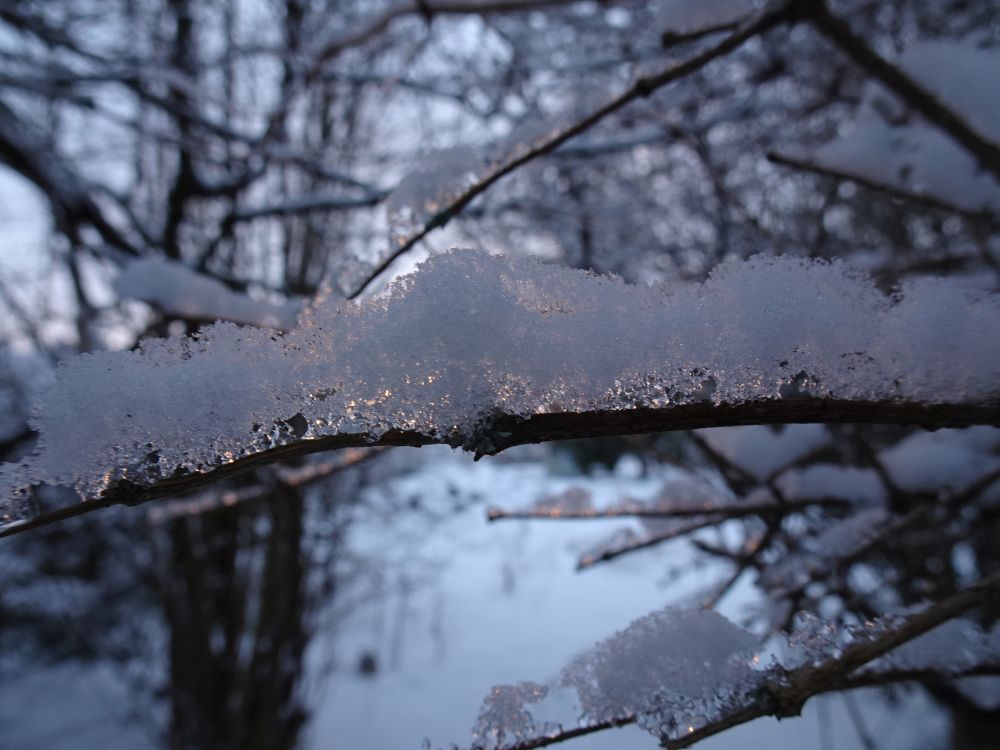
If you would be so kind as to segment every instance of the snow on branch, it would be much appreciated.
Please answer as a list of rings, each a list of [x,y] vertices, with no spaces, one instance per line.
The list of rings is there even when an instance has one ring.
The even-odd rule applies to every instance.
[[[285,330],[292,328],[302,307],[301,301],[292,299],[280,305],[256,299],[228,288],[221,281],[198,272],[182,264],[160,257],[146,257],[129,261],[115,283],[115,288],[120,297],[140,300],[156,307],[170,315],[193,321],[212,321],[223,320]]]
[[[994,576],[908,617],[888,616],[841,628],[805,615],[790,637],[778,636],[763,646],[751,635],[712,610],[689,610],[670,607],[646,615],[570,662],[555,679],[545,684],[530,682],[494,687],[484,701],[472,732],[473,750],[531,750],[621,725],[636,724],[658,737],[663,747],[683,748],[732,727],[765,716],[788,717],[798,715],[806,701],[817,694],[861,686],[920,679],[931,673],[938,678],[997,673],[1000,668],[1000,629],[984,630],[971,620],[958,617],[972,608],[998,600],[1000,577]]]
[[[981,169],[979,156],[947,130],[907,116],[907,100],[898,98],[895,92],[874,84],[867,87],[852,131],[804,155],[773,153],[768,158],[778,163],[860,183],[906,199],[915,200],[943,209],[994,221],[1000,212],[1000,179],[996,173]],[[951,109],[955,116],[974,124],[977,132],[1000,152],[1000,105],[993,89],[1000,72],[1000,56],[993,50],[977,48],[972,41],[959,42],[925,41],[912,44],[898,59],[898,68],[916,79]]]
[[[663,44],[671,44],[730,29],[753,14],[755,6],[748,0],[661,0],[657,7],[657,22],[662,31]]]
[[[1000,142],[995,131],[996,96],[992,85],[995,78],[981,66],[982,59],[991,56],[981,54],[969,45],[941,44],[926,45],[917,53],[895,65],[880,56],[842,20],[831,13],[823,0],[801,4],[815,28],[869,75],[885,86],[925,119],[945,132],[972,154],[983,168],[1000,180]],[[995,54],[991,66],[995,68]]]
[[[37,452],[20,463],[0,465],[3,521],[13,525],[32,518],[30,484],[69,485],[92,503],[137,502],[186,490],[254,465],[323,450],[352,446],[447,444],[485,455],[525,442],[724,425],[850,421],[916,424],[934,427],[1000,423],[1000,298],[942,279],[914,280],[889,297],[845,265],[787,257],[761,257],[721,264],[703,284],[628,285],[619,279],[473,251],[453,251],[427,260],[418,272],[395,283],[386,296],[361,302],[321,301],[287,335],[219,322],[190,337],[145,341],[137,351],[85,354],[64,362],[32,422],[41,435]]]

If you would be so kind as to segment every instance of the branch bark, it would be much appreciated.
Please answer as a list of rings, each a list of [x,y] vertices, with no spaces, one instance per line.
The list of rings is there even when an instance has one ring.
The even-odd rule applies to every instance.
[[[902,400],[872,401],[811,398],[749,401],[741,404],[717,405],[709,401],[658,408],[639,408],[539,414],[526,418],[502,414],[494,417],[488,427],[489,451],[478,441],[477,456],[496,453],[518,445],[573,438],[621,435],[753,424],[828,423],[866,423],[912,425],[931,429],[980,425],[1000,426],[1000,404],[960,402],[933,404]],[[448,442],[444,439],[399,427],[377,436],[367,433],[342,433],[310,439],[300,439],[199,472],[169,478],[147,486],[123,480],[111,485],[103,494],[68,507],[0,528],[0,538],[115,504],[136,505],[155,499],[188,492],[253,468],[322,451],[374,446],[419,446]]]
[[[594,509],[578,511],[554,509],[544,509],[515,511],[492,507],[487,510],[488,521],[507,520],[537,520],[541,519],[562,520],[625,518],[639,518],[662,519],[713,516],[722,519],[736,518],[757,515],[782,515],[820,506],[843,508],[852,505],[849,501],[838,498],[817,498],[816,499],[794,500],[782,502],[738,502],[716,507],[685,506],[682,501],[674,508],[666,507],[662,508],[648,507]]]

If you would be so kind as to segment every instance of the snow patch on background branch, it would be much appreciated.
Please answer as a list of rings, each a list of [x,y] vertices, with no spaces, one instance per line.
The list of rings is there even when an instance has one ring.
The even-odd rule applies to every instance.
[[[302,301],[293,299],[279,305],[228,289],[221,281],[199,273],[182,264],[158,257],[146,257],[130,261],[115,282],[115,288],[120,297],[140,300],[156,307],[169,315],[193,321],[213,321],[222,320],[284,330],[294,328],[296,316],[302,309]]]

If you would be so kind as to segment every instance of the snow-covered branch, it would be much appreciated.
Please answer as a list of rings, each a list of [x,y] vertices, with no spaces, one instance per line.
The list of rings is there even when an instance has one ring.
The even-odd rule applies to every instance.
[[[645,616],[566,665],[557,679],[549,684],[528,683],[496,686],[485,699],[473,732],[474,750],[532,750],[626,724],[639,724],[671,749],[688,747],[706,738],[763,716],[796,717],[810,698],[827,692],[915,679],[929,672],[952,677],[995,673],[1000,656],[996,651],[995,636],[960,616],[973,608],[994,604],[1000,596],[1000,576],[992,576],[908,617],[889,617],[842,628],[807,617],[787,641],[782,638],[769,665],[751,635],[709,610],[666,609]],[[941,645],[957,639],[964,644],[964,657],[940,669]],[[576,709],[562,721],[536,722],[535,714],[551,715],[554,707],[575,703]]]
[[[946,132],[976,157],[982,167],[992,173],[994,177],[1000,178],[1000,146],[988,136],[972,125],[952,107],[947,106],[941,92],[935,92],[916,80],[899,67],[888,62],[876,52],[842,20],[831,13],[823,0],[810,0],[801,4],[817,29],[869,75],[885,85],[924,118]]]
[[[192,337],[144,342],[138,351],[83,355],[63,364],[33,423],[42,434],[39,452],[0,474],[8,496],[18,487],[43,483],[73,485],[83,499],[134,502],[186,490],[249,467],[307,453],[353,446],[446,444],[487,455],[518,444],[584,436],[623,434],[725,425],[824,422],[898,423],[932,427],[1000,424],[997,385],[1000,368],[1000,299],[942,279],[910,283],[892,300],[842,265],[787,258],[759,258],[722,265],[705,283],[632,287],[616,279],[470,251],[455,251],[429,259],[417,273],[396,283],[388,296],[359,303],[327,301],[314,307],[288,335],[220,323]],[[8,524],[30,519],[28,494],[3,506]]]

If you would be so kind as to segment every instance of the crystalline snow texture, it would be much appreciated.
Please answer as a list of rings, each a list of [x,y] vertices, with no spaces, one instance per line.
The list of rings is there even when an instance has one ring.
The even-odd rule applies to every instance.
[[[775,660],[765,668],[759,658],[765,650],[754,636],[738,627],[713,610],[691,610],[668,607],[635,620],[627,628],[591,648],[565,666],[556,682],[545,685],[528,682],[494,687],[484,701],[473,734],[475,748],[497,750],[559,731],[559,726],[540,722],[539,707],[552,693],[569,689],[577,694],[580,727],[635,717],[638,724],[665,741],[676,740],[756,701],[761,687],[793,670],[818,666],[839,658],[846,647],[879,639],[904,624],[905,618],[895,614],[841,627],[806,612],[799,613],[791,636],[777,638]],[[994,665],[1000,657],[1000,626],[986,631],[970,620],[963,618],[946,623],[897,648],[863,668],[866,673],[901,669],[956,674],[984,665]]]
[[[713,719],[719,712],[745,697],[757,683],[760,675],[753,667],[752,656],[758,645],[755,638],[714,611],[667,608],[642,617],[566,666],[561,677],[562,684],[576,689],[587,721],[606,721],[636,713],[643,728],[663,737],[676,737]]]
[[[961,617],[946,622],[899,646],[863,667],[863,673],[902,671],[932,672],[940,674],[958,674],[1000,662],[1000,625],[986,630],[969,618]],[[838,657],[844,648],[857,643],[874,641],[901,626],[906,620],[905,616],[893,614],[842,627],[822,620],[807,612],[799,612],[793,632],[788,639],[780,663],[786,669],[794,669],[806,665],[817,665]]]
[[[549,688],[532,682],[523,682],[516,685],[500,685],[493,687],[484,701],[472,733],[475,747],[484,750],[495,750],[512,745],[535,736],[539,730],[528,705],[538,703],[545,698]]]
[[[494,687],[484,701],[473,732],[474,747],[495,750],[578,724],[582,726],[636,716],[639,724],[657,736],[668,738],[681,736],[717,717],[723,711],[743,703],[766,675],[756,669],[753,655],[758,646],[757,639],[712,610],[690,610],[668,607],[635,620],[627,628],[600,643],[567,664],[556,681],[546,686],[528,682]],[[541,720],[547,698],[558,695],[561,721],[554,723]],[[565,700],[575,694],[577,701]]]
[[[904,287],[895,303],[843,266],[799,259],[761,257],[721,265],[705,283],[644,287],[539,263],[465,251],[435,256],[377,300],[323,303],[286,336],[219,322],[194,337],[147,341],[137,351],[80,355],[62,364],[33,421],[42,434],[40,451],[22,465],[5,467],[7,485],[42,481],[74,485],[90,497],[119,477],[147,483],[180,471],[196,471],[293,440],[343,433],[362,434],[375,441],[388,430],[403,430],[476,450],[493,449],[484,420],[495,412],[526,417],[538,413],[667,406],[710,398],[717,404],[780,398],[781,386],[805,372],[811,394],[849,399],[918,399],[929,403],[996,398],[1000,372],[1000,300],[940,279]]]
[[[572,720],[555,724],[541,721],[541,707],[552,694],[575,690],[579,706],[571,706],[581,727],[634,717],[639,725],[666,741],[676,740],[758,700],[761,687],[795,669],[815,667],[839,658],[846,647],[883,638],[906,622],[903,616],[891,615],[845,626],[823,621],[807,611],[798,614],[791,636],[777,638],[775,658],[768,666],[761,665],[761,654],[767,650],[751,635],[712,610],[692,610],[668,607],[640,618],[567,664],[556,681],[545,685],[528,682],[494,687],[483,703],[473,733],[474,747],[496,750],[558,732]],[[995,664],[1000,656],[1000,626],[986,631],[970,620],[962,618],[944,624],[895,649],[863,668],[866,673],[887,670],[924,670],[955,674],[981,666]]]

